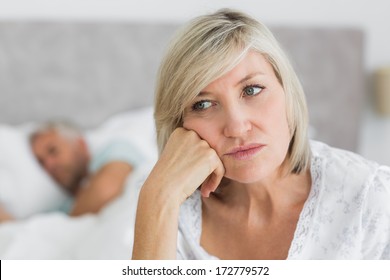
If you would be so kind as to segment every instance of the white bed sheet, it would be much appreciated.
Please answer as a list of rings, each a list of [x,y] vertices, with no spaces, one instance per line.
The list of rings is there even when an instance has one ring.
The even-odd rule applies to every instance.
[[[0,224],[0,259],[65,259],[130,259],[132,251],[135,216],[139,190],[150,171],[151,165],[147,164],[137,169],[128,177],[125,190],[120,197],[108,205],[98,215],[86,215],[79,217],[70,217],[62,213],[54,213],[40,214],[28,219]]]

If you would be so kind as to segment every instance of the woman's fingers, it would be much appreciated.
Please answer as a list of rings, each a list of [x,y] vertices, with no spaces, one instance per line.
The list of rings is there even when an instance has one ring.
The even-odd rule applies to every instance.
[[[225,173],[225,169],[220,159],[214,150],[215,155],[214,156],[214,157],[210,159],[210,164],[212,172],[203,183],[201,186],[201,193],[203,197],[209,197],[210,193],[215,191],[216,189],[219,185]]]
[[[158,178],[160,182],[169,181],[176,192],[182,193],[180,201],[184,201],[189,196],[201,185],[202,195],[207,196],[217,188],[225,172],[223,165],[215,150],[210,147],[208,143],[200,138],[196,132],[182,128],[177,128],[171,135],[166,145],[158,163]]]

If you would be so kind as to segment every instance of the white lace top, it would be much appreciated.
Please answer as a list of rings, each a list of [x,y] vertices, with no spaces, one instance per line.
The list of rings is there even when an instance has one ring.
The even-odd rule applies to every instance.
[[[390,259],[390,167],[379,165],[351,152],[332,148],[322,143],[311,141],[312,154],[311,167],[312,185],[310,193],[300,215],[288,255],[288,259]],[[177,255],[178,259],[218,259],[209,254],[200,246],[202,219],[202,209],[200,192],[196,191],[181,207],[179,219],[179,226]]]

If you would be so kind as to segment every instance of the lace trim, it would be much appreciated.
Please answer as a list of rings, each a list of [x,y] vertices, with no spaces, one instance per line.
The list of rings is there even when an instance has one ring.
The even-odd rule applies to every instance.
[[[189,229],[195,238],[199,245],[200,243],[201,232],[202,226],[202,209],[201,196],[200,191],[196,190],[188,199],[187,203],[187,213],[187,217],[190,217],[189,226],[190,224]]]
[[[319,158],[313,156],[311,162],[311,168],[312,184],[310,192],[299,217],[298,221],[292,242],[289,250],[287,259],[293,259],[301,253],[307,236],[310,229],[310,225],[313,217],[316,204],[319,193],[322,180],[322,169],[323,161]]]
[[[187,239],[190,244],[192,244],[192,252],[188,255],[190,259],[219,259],[214,256],[209,254],[200,244],[201,233],[202,227],[202,210],[201,193],[197,190],[189,197],[185,203],[185,210],[181,218],[186,224],[186,234],[192,237]]]

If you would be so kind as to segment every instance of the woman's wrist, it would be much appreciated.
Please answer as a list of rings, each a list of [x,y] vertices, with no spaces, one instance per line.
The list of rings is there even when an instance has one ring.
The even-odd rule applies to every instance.
[[[183,190],[179,183],[175,183],[174,181],[170,180],[164,180],[166,179],[161,177],[157,178],[149,177],[145,182],[141,190],[141,194],[144,194],[148,200],[152,200],[156,203],[168,204],[172,206],[175,205],[178,207],[186,200],[188,196]]]
[[[178,219],[180,207],[180,202],[162,188],[149,182],[143,186],[140,193],[138,203],[133,252],[133,259],[176,259],[176,249],[178,225]]]

